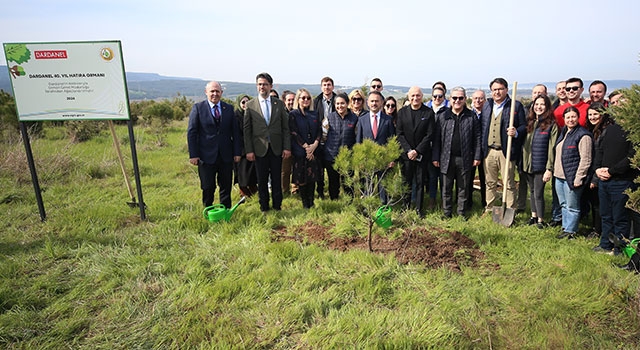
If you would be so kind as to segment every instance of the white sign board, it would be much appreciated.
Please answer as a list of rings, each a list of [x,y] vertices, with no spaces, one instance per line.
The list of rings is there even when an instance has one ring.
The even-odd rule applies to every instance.
[[[124,68],[120,41],[104,41],[102,42],[64,42],[42,43],[4,43],[4,50],[20,121],[65,120],[129,120],[129,109]]]

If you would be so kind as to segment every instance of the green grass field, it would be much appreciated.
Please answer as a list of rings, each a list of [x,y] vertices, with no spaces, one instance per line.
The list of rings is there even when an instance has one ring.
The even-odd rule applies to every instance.
[[[69,145],[62,128],[46,128],[44,137],[32,141],[47,212],[47,222],[40,221],[22,144],[0,145],[0,219],[4,226],[0,238],[0,347],[32,349],[84,348],[99,349],[317,348],[558,349],[640,349],[640,277],[614,267],[627,260],[591,252],[596,240],[556,240],[557,230],[523,225],[528,216],[521,214],[513,228],[503,228],[476,212],[468,222],[457,219],[442,221],[437,211],[420,220],[413,214],[394,213],[394,220],[402,225],[437,227],[458,231],[476,241],[487,257],[479,267],[462,266],[462,272],[400,264],[392,257],[361,250],[337,252],[318,245],[272,241],[272,229],[282,226],[298,228],[310,220],[325,225],[335,225],[335,235],[364,235],[365,226],[357,221],[345,202],[317,201],[314,209],[305,212],[298,197],[286,197],[282,212],[261,215],[256,197],[239,207],[229,223],[210,223],[203,218],[197,169],[187,163],[186,121],[173,124],[166,136],[166,145],[160,147],[150,132],[136,126],[137,147],[148,221],[140,222],[138,209],[132,209],[108,131],[85,143]],[[126,127],[117,127],[120,140],[127,140]],[[131,168],[129,147],[123,142],[127,164]],[[238,191],[234,189],[233,201],[238,201]]]

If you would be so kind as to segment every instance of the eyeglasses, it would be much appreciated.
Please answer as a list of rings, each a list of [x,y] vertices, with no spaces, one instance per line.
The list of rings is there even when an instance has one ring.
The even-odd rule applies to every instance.
[[[244,100],[239,103],[243,104],[246,104],[247,102],[248,101]]]
[[[440,94],[436,94],[438,95],[432,95],[432,97],[436,99],[440,99],[444,97],[444,95]]]
[[[351,101],[356,102],[361,102],[364,100],[361,98],[355,97],[351,99],[353,100]]]
[[[301,96],[300,99],[303,100],[311,100],[311,97],[307,96]]]
[[[462,101],[465,100],[465,97],[463,96],[451,96],[451,99],[454,101],[458,101],[458,100]]]
[[[371,85],[372,90],[373,89],[377,89],[382,88],[382,85]]]
[[[394,108],[397,106],[394,104],[386,104],[385,107],[388,108]]]
[[[565,87],[565,91],[567,91],[568,92],[574,90],[572,91],[577,91],[581,88],[578,86],[574,86],[570,87]]]
[[[497,92],[506,90],[506,88],[495,88],[490,91],[494,92]]]

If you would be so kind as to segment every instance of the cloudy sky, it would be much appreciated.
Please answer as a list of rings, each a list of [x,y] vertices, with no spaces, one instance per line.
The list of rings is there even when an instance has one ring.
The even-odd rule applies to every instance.
[[[114,0],[20,0],[0,13],[0,41],[4,43],[121,40],[126,71],[157,73],[161,75],[253,83],[257,72],[270,72],[276,83],[318,83],[324,75],[332,76],[337,85],[361,85],[374,77],[380,77],[385,84],[430,87],[435,80],[444,80],[448,86],[463,85],[468,87],[486,84],[496,76],[523,83],[555,81],[578,75],[586,80],[640,79],[639,55],[640,51],[640,4],[637,0],[581,1],[538,0],[534,1],[463,0],[443,1],[412,0],[398,1],[322,1],[184,0],[180,1]],[[4,52],[0,50],[2,65],[6,64]]]

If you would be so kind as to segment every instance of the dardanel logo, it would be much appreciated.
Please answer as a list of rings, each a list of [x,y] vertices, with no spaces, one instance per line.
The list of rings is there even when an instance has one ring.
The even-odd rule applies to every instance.
[[[64,59],[68,58],[67,55],[67,51],[65,50],[44,50],[42,51],[34,51],[35,60],[36,59]]]

